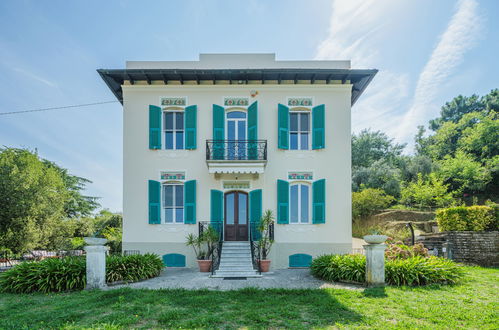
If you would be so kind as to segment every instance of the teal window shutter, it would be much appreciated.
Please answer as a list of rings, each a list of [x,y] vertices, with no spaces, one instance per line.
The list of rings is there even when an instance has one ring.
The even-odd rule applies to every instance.
[[[312,222],[315,224],[321,224],[325,223],[325,197],[326,191],[325,179],[321,179],[313,182],[313,211]]]
[[[280,224],[289,224],[289,182],[282,180],[277,180],[277,223]]]
[[[196,224],[196,180],[191,180],[184,183],[184,224]]]
[[[321,149],[325,148],[325,105],[318,105],[312,109],[312,149]]]
[[[281,149],[289,149],[289,109],[286,105],[279,104],[278,107],[278,148]]]
[[[225,138],[224,128],[225,126],[225,111],[223,107],[218,105],[213,104],[213,140],[218,141],[213,143],[213,159],[224,159],[224,143],[222,142]]]
[[[258,229],[262,215],[262,192],[261,188],[256,190],[250,191],[249,196],[249,202],[250,212],[249,216],[250,220],[250,228],[252,236],[255,240],[260,240],[260,233]]]
[[[222,229],[223,221],[223,192],[221,191],[212,189],[210,192],[211,201],[210,216],[210,224],[220,233]]]
[[[197,143],[197,105],[192,105],[185,108],[184,113],[185,113],[184,124],[185,149],[197,149]]]
[[[162,114],[161,108],[156,106],[150,105],[149,108],[149,149],[161,149],[161,112]]]
[[[254,160],[258,158],[258,149],[257,145],[256,140],[258,140],[258,109],[257,100],[248,107],[248,131],[247,135],[249,140],[255,143],[249,142],[248,147],[248,157],[250,160]]]
[[[160,201],[161,201],[160,194],[161,185],[159,181],[149,180],[148,183],[148,190],[149,208],[148,212],[149,216],[149,224],[161,224],[161,217],[160,212],[161,208]]]

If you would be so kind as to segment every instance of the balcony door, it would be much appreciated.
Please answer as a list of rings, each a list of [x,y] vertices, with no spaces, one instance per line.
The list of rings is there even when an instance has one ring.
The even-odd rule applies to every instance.
[[[240,191],[233,191],[225,194],[225,210],[224,225],[225,241],[248,241],[248,194]]]
[[[247,159],[247,121],[246,112],[240,111],[232,111],[227,113],[226,118],[227,127],[226,131],[227,149],[227,159],[232,160],[238,160]]]

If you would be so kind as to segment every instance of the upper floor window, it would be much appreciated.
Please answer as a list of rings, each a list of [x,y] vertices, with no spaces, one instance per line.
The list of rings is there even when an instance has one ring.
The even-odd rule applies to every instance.
[[[298,183],[290,185],[290,196],[289,200],[290,214],[290,223],[309,223],[311,206],[310,208],[311,201],[310,194],[310,185],[303,183]]]
[[[310,112],[290,112],[290,121],[289,136],[290,140],[289,145],[291,150],[306,150],[310,149]]]
[[[179,111],[174,112],[172,111],[164,111],[164,121],[163,128],[164,126],[165,145],[165,149],[184,149],[184,113]]]
[[[166,223],[184,223],[184,185],[177,183],[173,184],[169,183],[167,184],[163,184],[163,199],[164,221]]]

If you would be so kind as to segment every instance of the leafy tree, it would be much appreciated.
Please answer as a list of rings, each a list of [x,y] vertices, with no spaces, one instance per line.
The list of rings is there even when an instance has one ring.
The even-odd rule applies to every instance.
[[[418,207],[419,209],[449,206],[453,201],[452,194],[448,192],[448,186],[444,184],[443,180],[437,177],[434,173],[430,173],[425,180],[420,173],[416,182],[412,182],[406,183],[402,189],[400,202],[405,205],[412,207]]]
[[[367,217],[373,214],[377,211],[387,208],[395,200],[393,196],[387,195],[382,189],[376,189],[368,188],[358,192],[352,192],[352,217],[355,219],[359,219]]]
[[[394,166],[382,160],[378,160],[373,162],[369,167],[354,168],[352,172],[352,190],[356,192],[364,188],[375,188],[384,190],[388,194],[394,196],[399,196],[400,192],[400,170]]]
[[[480,99],[477,95],[473,95],[470,97],[459,95],[451,101],[446,103],[441,109],[439,118],[434,119],[429,121],[429,126],[431,130],[436,131],[441,128],[444,123],[449,122],[457,123],[462,117],[465,114],[473,112],[478,112],[484,109],[485,107],[483,99]]]
[[[419,174],[423,175],[425,177],[435,170],[437,166],[430,157],[422,155],[417,155],[415,156],[409,156],[403,157],[400,165],[401,175],[401,180],[406,181],[416,181]]]
[[[0,245],[8,248],[15,252],[21,252],[35,248],[45,247],[55,243],[67,234],[67,228],[62,221],[65,214],[64,209],[69,196],[63,180],[58,171],[46,165],[36,154],[26,150],[10,148],[0,149]]]
[[[90,215],[99,205],[97,197],[86,196],[82,194],[82,192],[87,184],[91,183],[93,182],[88,179],[72,175],[67,171],[69,170],[60,167],[53,162],[44,159],[46,165],[53,168],[59,172],[63,180],[69,195],[69,197],[64,207],[67,217],[72,218],[76,218]]]
[[[472,193],[484,190],[487,185],[492,179],[489,170],[476,161],[469,155],[462,151],[458,151],[454,157],[450,156],[446,156],[440,163],[440,167],[437,173],[440,178],[450,185],[450,189],[458,193]]]
[[[357,135],[353,134],[352,139],[352,165],[354,168],[361,167],[370,167],[375,162],[381,160],[387,163],[393,164],[396,163],[404,148],[405,148],[405,144],[397,144],[384,133],[380,131],[373,132],[369,130],[363,130]]]
[[[458,142],[459,149],[460,149],[474,156],[475,159],[482,160],[489,159],[498,155],[499,155],[499,112],[491,110],[488,115],[480,116],[479,119],[475,125],[467,127],[462,130],[462,135]]]

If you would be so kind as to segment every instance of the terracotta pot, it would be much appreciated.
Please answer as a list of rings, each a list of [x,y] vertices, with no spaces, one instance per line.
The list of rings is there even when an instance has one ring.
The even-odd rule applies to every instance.
[[[197,260],[200,272],[210,272],[211,268],[211,265],[212,261],[210,260]]]
[[[261,272],[268,272],[270,268],[270,266],[271,260],[259,260]]]

